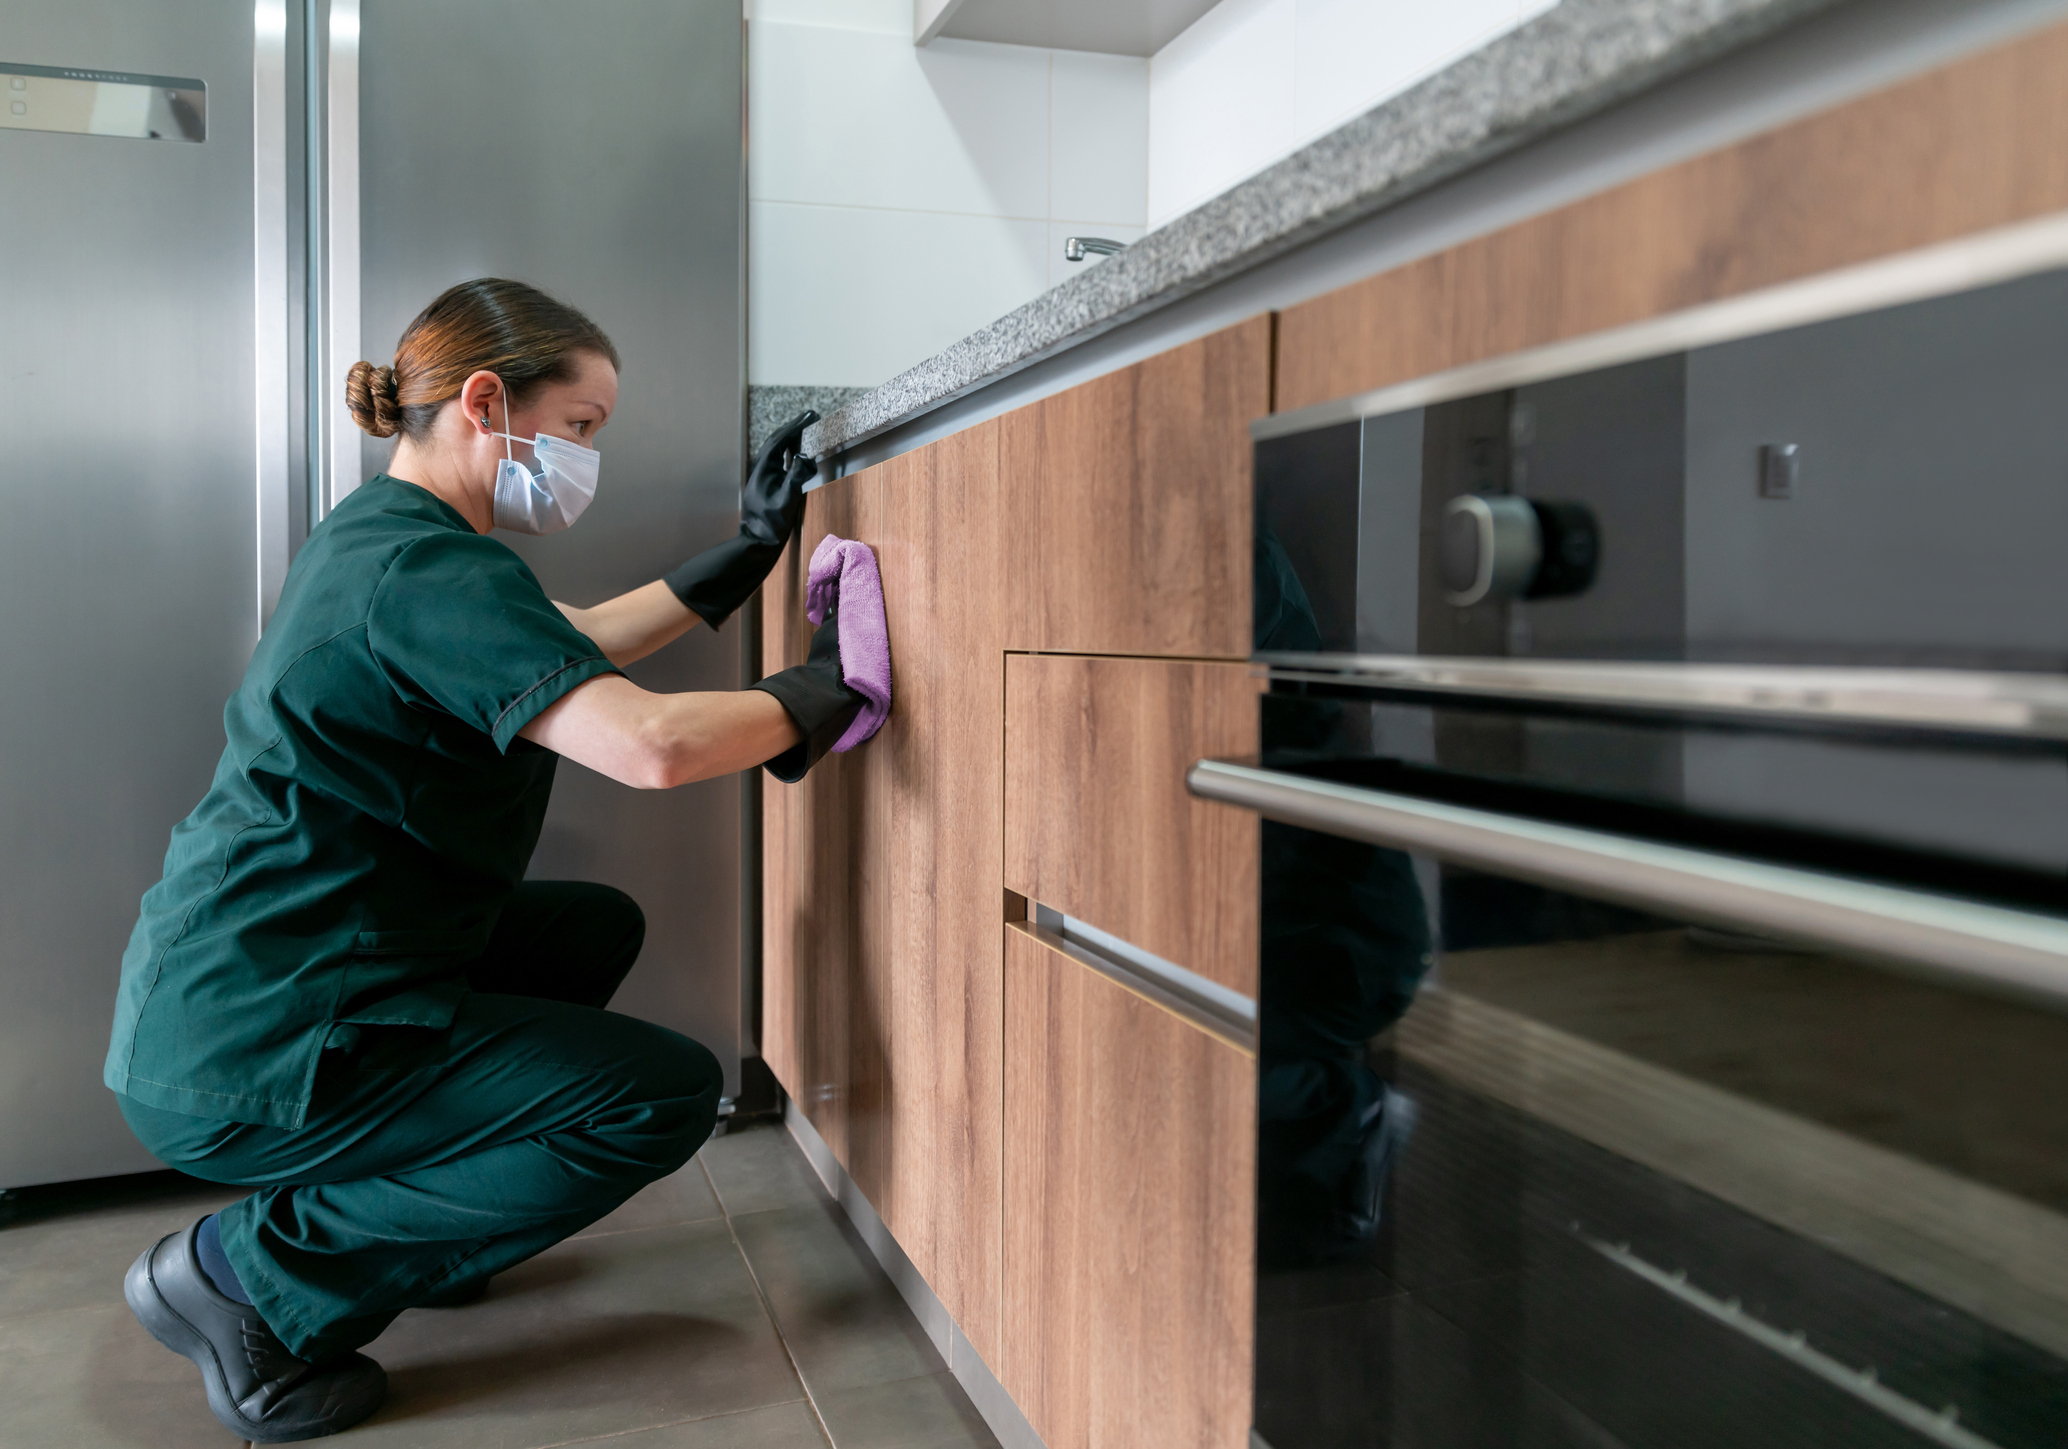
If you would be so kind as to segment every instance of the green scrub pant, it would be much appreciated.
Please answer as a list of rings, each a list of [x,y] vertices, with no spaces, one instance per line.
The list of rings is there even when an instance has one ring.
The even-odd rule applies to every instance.
[[[125,1116],[142,1143],[164,1162],[201,1178],[259,1189],[220,1212],[221,1245],[256,1309],[296,1356],[314,1362],[359,1347],[428,1295],[507,1269],[592,1224],[645,1185],[682,1167],[712,1132],[721,1090],[722,1070],[708,1049],[672,1031],[601,1009],[637,958],[644,920],[632,899],[607,887],[571,882],[525,882],[503,914],[449,1031],[364,1026],[356,1043],[324,1051],[307,1123],[299,1130],[203,1119],[120,1099]]]

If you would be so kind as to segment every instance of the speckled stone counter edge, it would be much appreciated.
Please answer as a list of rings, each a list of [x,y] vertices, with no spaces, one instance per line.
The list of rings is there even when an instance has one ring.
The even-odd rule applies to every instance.
[[[805,447],[817,457],[840,451],[995,380],[1402,200],[1469,168],[1828,8],[1843,0],[1564,0],[1560,5],[1158,230],[1096,267],[1059,285],[924,362],[846,404],[805,434]]]
[[[749,387],[748,457],[752,459],[780,425],[804,410],[814,410],[829,417],[870,390],[862,387],[754,384]]]

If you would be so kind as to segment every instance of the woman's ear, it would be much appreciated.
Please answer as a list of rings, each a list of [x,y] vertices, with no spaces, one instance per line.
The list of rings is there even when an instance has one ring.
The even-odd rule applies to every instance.
[[[463,384],[459,397],[470,431],[478,435],[487,433],[509,431],[505,422],[506,400],[502,382],[495,373],[484,370],[471,374]]]

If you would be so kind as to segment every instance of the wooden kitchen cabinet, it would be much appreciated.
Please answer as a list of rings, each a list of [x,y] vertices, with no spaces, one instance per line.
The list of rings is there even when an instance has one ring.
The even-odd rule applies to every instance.
[[[1000,1379],[1049,1449],[1241,1449],[1249,1443],[1253,1293],[1255,1060],[1055,949],[1025,924],[1006,927],[1005,1306]]]
[[[1271,318],[1261,316],[1014,411],[1001,419],[1001,481],[1011,518],[1010,647],[1045,651],[1245,658],[1250,654],[1251,457],[1248,424],[1271,411]]]
[[[860,539],[875,549],[887,600],[896,706],[882,731],[861,749],[824,759],[799,786],[767,782],[764,794],[763,1056],[981,1354],[995,1353],[999,1308],[999,1203],[1003,964],[999,930],[1002,864],[1003,594],[996,424],[989,422],[810,493],[800,540],[765,587],[764,672],[803,661],[812,629],[803,610],[806,560],[825,533]]]
[[[1287,309],[1279,317],[1276,407],[1284,411],[1399,383],[1465,364],[1626,324],[2068,208],[2068,26],[2058,26]]]
[[[1200,757],[1252,755],[1258,748],[1258,680],[1248,664],[1050,655],[1013,655],[1006,667],[1005,878],[1008,888],[1251,997],[1257,990],[1260,824],[1255,814],[1197,799],[1185,789],[1185,772]]]
[[[766,1061],[822,1136],[872,1195],[888,1183],[891,980],[889,970],[889,811],[871,807],[888,795],[889,750],[864,750],[827,758],[797,787],[763,781],[763,847],[766,861],[763,895],[763,1051]],[[804,660],[812,628],[802,611],[809,544],[789,549],[764,586],[763,673],[772,673]],[[814,541],[830,532],[846,537],[880,538],[883,477],[810,494],[799,538]]]
[[[1205,662],[1249,654],[1250,420],[1269,411],[1270,321],[1263,317],[815,489],[799,537],[763,590],[765,673],[803,661],[812,630],[803,613],[807,558],[829,531],[875,548],[887,603],[895,699],[887,726],[861,750],[823,760],[801,784],[764,786],[762,1051],[766,1061],[987,1363],[1004,1363],[1006,1236],[1004,1124],[1010,1044],[1001,902],[1010,877],[1038,881],[1037,897],[1239,989],[1254,989],[1257,826],[1252,818],[1186,797],[1182,769],[1200,754],[1254,749],[1255,705],[1246,665]],[[1089,995],[1131,1024],[1144,1009],[1148,1047],[1225,1096],[1174,1107],[1181,1135],[1249,1111],[1249,1058],[1106,982]],[[1152,1379],[1168,1371],[1157,1354],[1209,1344],[1213,1432],[1247,1417],[1247,1352],[1220,1318],[1179,1331],[1143,1328],[1131,1362]],[[1041,753],[1063,814],[1022,814],[1024,871],[1007,871],[1008,659],[1028,686],[1022,737]],[[1249,1126],[1223,1144],[1172,1146],[1174,1179],[1233,1170],[1243,1183],[1234,1206],[1200,1184],[1188,1212],[1247,1256]],[[1045,864],[1079,832],[1099,851],[1127,853],[1142,870],[1104,885]],[[1012,651],[1064,648],[1193,659],[1038,662]],[[1094,678],[1112,712],[1064,720],[1063,697]],[[1137,1215],[1101,1251],[1129,1251],[1119,1238],[1163,1228]],[[1059,1419],[1050,1446],[1090,1441]],[[1060,1320],[1033,1326],[1066,1340],[1071,1326]],[[1170,1423],[1208,1422],[1182,1406]],[[1087,1030],[1107,1020],[1086,1006]]]

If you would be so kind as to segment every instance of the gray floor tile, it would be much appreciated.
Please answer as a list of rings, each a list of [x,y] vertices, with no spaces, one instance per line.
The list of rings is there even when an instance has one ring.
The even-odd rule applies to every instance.
[[[723,1214],[700,1163],[693,1161],[677,1172],[652,1184],[578,1236],[583,1237],[718,1218]]]
[[[923,1378],[903,1380],[814,1395],[836,1449],[998,1449],[998,1443],[957,1382],[947,1372]]]
[[[814,1394],[942,1373],[947,1367],[919,1324],[834,1203],[823,1201],[733,1217],[734,1229],[767,1297],[804,1379]]]
[[[808,1403],[801,1401],[641,1431],[593,1442],[593,1449],[827,1449],[827,1442]]]
[[[124,1305],[48,1312],[0,1322],[0,1442],[8,1449],[227,1449],[242,1442],[223,1429],[208,1409],[198,1370],[186,1359],[163,1348],[146,1333]]]
[[[591,1230],[499,1278],[487,1301],[463,1310],[409,1312],[369,1349],[391,1371],[391,1402],[351,1440],[363,1449],[538,1449],[586,1440],[633,1449],[826,1449],[826,1440],[731,1236],[736,1230],[842,1449],[962,1449],[994,1443],[919,1327],[831,1201],[786,1131],[771,1125],[714,1141],[684,1172],[649,1188]],[[226,1449],[237,1442],[212,1419],[193,1365],[153,1343],[120,1302],[121,1273],[146,1244],[237,1196],[236,1191],[177,1181],[84,1190],[41,1216],[0,1228],[0,1445],[7,1449]],[[737,1215],[728,1229],[718,1194]]]
[[[0,1320],[25,1314],[93,1306],[120,1306],[122,1277],[131,1263],[151,1242],[242,1196],[242,1190],[198,1183],[174,1185],[139,1195],[136,1199],[0,1228]]]
[[[392,1396],[381,1412],[352,1436],[357,1449],[400,1444],[419,1449],[524,1449],[792,1401],[802,1392],[723,1220],[570,1240],[499,1277],[487,1300],[469,1309],[409,1311],[367,1350],[389,1371]]]
[[[815,1175],[792,1136],[777,1122],[733,1133],[708,1143],[698,1156],[707,1168],[726,1211],[733,1216],[829,1199],[823,1185]]]

